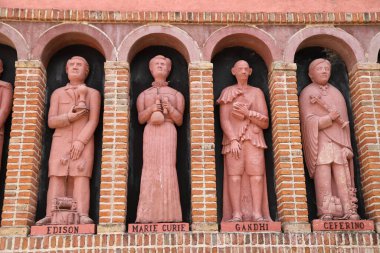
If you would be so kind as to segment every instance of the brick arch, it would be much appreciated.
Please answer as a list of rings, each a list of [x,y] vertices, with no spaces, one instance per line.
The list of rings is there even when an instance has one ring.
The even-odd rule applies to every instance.
[[[266,32],[258,28],[249,26],[227,26],[229,27],[224,27],[212,33],[205,43],[203,49],[204,60],[211,61],[212,57],[217,53],[226,47],[241,46],[249,48],[253,50],[261,56],[269,69],[271,62],[281,59],[281,53],[273,37]]]
[[[127,60],[129,63],[137,53],[143,49],[150,46],[167,46],[175,49],[182,54],[182,56],[186,59],[188,63],[200,61],[200,50],[195,40],[189,36],[186,32],[176,27],[169,25],[145,25],[134,30],[125,37],[118,48],[118,60]]]
[[[50,28],[42,33],[32,48],[31,55],[31,59],[40,59],[44,64],[46,66],[52,55],[61,49],[69,45],[80,44],[94,48],[104,55],[107,60],[116,60],[116,50],[110,38],[102,31],[98,28],[92,25],[76,24],[60,24]]]
[[[284,61],[294,63],[294,57],[297,51],[303,48],[315,46],[325,47],[331,49],[335,51],[341,56],[343,60],[346,64],[348,71],[358,62],[363,62],[365,59],[364,51],[361,45],[358,40],[351,35],[345,31],[339,28],[329,27],[308,27],[310,28],[305,28],[299,31],[291,37],[288,41],[284,51]]]
[[[372,62],[375,63],[377,62],[378,56],[380,49],[380,32],[379,32],[371,39],[370,44],[368,50],[368,62]]]
[[[4,44],[10,46],[16,50],[18,59],[22,59],[27,60],[29,55],[29,46],[26,41],[25,39],[20,32],[11,26],[7,24],[3,23],[0,23],[0,44]]]

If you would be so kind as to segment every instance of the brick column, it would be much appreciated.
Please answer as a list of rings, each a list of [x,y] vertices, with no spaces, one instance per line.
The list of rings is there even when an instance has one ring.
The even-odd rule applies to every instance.
[[[42,149],[42,137],[44,125],[44,120],[46,76],[46,72],[43,64],[39,61],[28,61],[22,60],[16,62],[16,73],[12,119],[6,177],[2,218],[0,231],[0,235],[27,235],[29,231],[29,227],[35,223],[35,215],[37,203],[39,182],[39,173]]]
[[[105,78],[104,101],[103,134],[102,159],[99,218],[98,233],[122,233],[126,230],[127,200],[128,153],[129,110],[129,63],[123,61],[117,62],[108,60],[105,64]]]
[[[213,86],[212,73],[213,64],[209,62],[198,62],[196,63],[190,63],[189,68],[190,90],[190,105],[191,151],[191,203],[192,209],[191,213],[192,219],[192,231],[218,231],[217,218],[216,179],[215,160],[214,116]]]
[[[376,63],[367,63],[365,64],[359,63],[354,66],[349,75],[350,81],[350,88],[352,107],[354,118],[355,130],[355,134],[357,142],[359,155],[362,190],[364,198],[366,215],[371,219],[375,221],[376,227],[376,231],[380,233],[380,119],[380,64]]]
[[[278,216],[282,224],[284,232],[310,232],[311,229],[308,220],[308,215],[306,191],[303,158],[301,140],[299,109],[296,78],[296,63],[273,62],[269,76],[270,101],[271,107],[273,146],[277,202]]]

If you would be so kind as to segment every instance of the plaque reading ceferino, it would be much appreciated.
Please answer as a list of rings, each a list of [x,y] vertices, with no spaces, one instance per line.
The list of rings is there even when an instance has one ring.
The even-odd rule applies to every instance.
[[[31,227],[31,231],[30,235],[32,236],[47,235],[65,235],[86,234],[95,234],[96,232],[96,225],[94,224],[75,224],[71,225],[53,225],[33,226]]]
[[[314,231],[373,231],[374,229],[374,222],[371,220],[326,220],[328,221],[322,220],[313,220],[312,225],[313,232]]]
[[[221,225],[221,231],[224,232],[281,232],[281,222],[222,222]]]
[[[188,232],[189,230],[189,224],[187,223],[139,223],[135,223],[133,224],[129,224],[128,227],[128,233],[146,233],[165,232]]]

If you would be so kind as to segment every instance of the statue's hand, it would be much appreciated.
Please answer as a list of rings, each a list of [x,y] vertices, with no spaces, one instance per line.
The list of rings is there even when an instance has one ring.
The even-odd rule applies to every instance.
[[[329,115],[332,120],[336,120],[340,115],[339,112],[338,112],[334,109],[332,109],[329,113]]]
[[[70,158],[73,160],[77,160],[80,156],[83,150],[84,150],[85,144],[80,141],[77,140],[73,142],[70,152]]]
[[[171,113],[174,109],[174,108],[167,97],[165,97],[162,99],[162,103],[163,111],[167,113],[167,112]]]
[[[239,113],[243,115],[244,115],[245,118],[248,118],[249,116],[249,110],[247,106],[248,105],[244,105],[246,104],[236,102],[236,103],[233,104],[233,109],[234,111]]]
[[[76,112],[74,112],[75,105],[74,107],[73,105],[68,113],[68,118],[69,122],[74,122],[78,120],[84,116],[90,112],[87,110],[80,110]]]
[[[232,155],[235,159],[239,159],[240,157],[241,146],[239,142],[235,139],[234,140],[233,139],[231,143],[230,146],[231,144],[231,149]]]
[[[157,111],[162,112],[163,110],[162,105],[159,99],[156,99],[155,103],[153,103],[150,107],[152,113]]]

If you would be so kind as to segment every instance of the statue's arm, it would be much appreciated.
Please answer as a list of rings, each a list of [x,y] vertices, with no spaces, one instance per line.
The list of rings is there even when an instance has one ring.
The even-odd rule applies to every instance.
[[[230,141],[235,140],[239,141],[238,140],[238,137],[234,132],[229,119],[229,115],[231,110],[232,110],[232,106],[231,103],[229,104],[220,104],[220,117],[221,127],[223,131],[224,135],[228,136],[227,137]]]
[[[263,92],[259,89],[255,92],[257,92],[256,97],[257,102],[256,100],[257,107],[255,111],[250,109],[249,114],[249,118],[251,122],[258,126],[262,129],[267,129],[269,125],[268,111]]]
[[[12,94],[13,96],[11,84],[7,83],[3,90],[2,99],[1,97],[0,114],[0,127],[4,126],[6,120],[11,111],[12,103]]]
[[[150,118],[153,112],[153,108],[151,107],[145,108],[145,92],[143,92],[138,96],[136,104],[138,113],[138,120],[140,124],[145,124]]]
[[[92,137],[93,136],[97,126],[98,126],[100,113],[100,109],[101,99],[100,94],[97,90],[93,90],[90,94],[89,116],[89,120],[88,121],[76,139],[86,145]]]
[[[58,92],[54,91],[51,97],[50,104],[50,106],[48,116],[48,126],[53,129],[65,127],[71,124],[68,117],[68,113],[64,113],[60,115],[58,115],[59,111],[59,96]]]
[[[185,101],[183,95],[179,92],[177,92],[176,95],[176,106],[171,106],[168,112],[168,113],[170,117],[174,122],[177,126],[181,126],[183,122],[183,116],[185,105]]]

